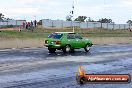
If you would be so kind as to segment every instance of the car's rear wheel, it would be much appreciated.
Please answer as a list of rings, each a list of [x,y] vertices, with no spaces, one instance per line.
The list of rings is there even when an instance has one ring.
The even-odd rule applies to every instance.
[[[71,49],[70,53],[74,53],[76,51],[73,49]]]
[[[66,45],[66,46],[62,48],[64,49],[62,49],[64,53],[70,53],[72,50],[70,45]]]
[[[91,47],[88,43],[84,48],[85,51],[88,52],[89,52]]]
[[[48,46],[49,53],[55,53],[56,49],[54,48],[49,48]]]

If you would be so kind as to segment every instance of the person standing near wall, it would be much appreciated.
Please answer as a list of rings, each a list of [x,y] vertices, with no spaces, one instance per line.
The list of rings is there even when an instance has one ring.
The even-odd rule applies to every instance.
[[[30,26],[33,33],[34,28],[33,25],[34,25],[32,21],[31,22],[31,26]]]
[[[23,29],[25,29],[25,27],[26,23],[24,21],[23,23]]]
[[[30,21],[29,23],[28,21],[28,29],[30,29],[31,25]]]
[[[38,21],[34,20],[34,25],[35,29],[37,26],[37,22]]]
[[[28,29],[28,23],[26,21],[26,29]]]

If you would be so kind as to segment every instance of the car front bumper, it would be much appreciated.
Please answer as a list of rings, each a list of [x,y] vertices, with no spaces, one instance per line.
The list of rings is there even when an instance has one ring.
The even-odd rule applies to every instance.
[[[62,46],[60,45],[54,45],[46,44],[43,46],[55,48],[60,48]]]

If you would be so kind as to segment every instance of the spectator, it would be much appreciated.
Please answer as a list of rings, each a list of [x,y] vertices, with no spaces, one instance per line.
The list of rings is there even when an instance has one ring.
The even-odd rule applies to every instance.
[[[33,22],[31,20],[31,28],[33,26]]]
[[[26,21],[26,29],[28,29],[28,23]]]
[[[30,22],[28,22],[28,28],[32,27],[31,26]]]
[[[22,26],[25,30],[25,25],[26,25],[24,21]]]
[[[33,33],[34,27],[33,25],[34,25],[32,21],[31,22],[31,29]]]
[[[132,29],[130,29],[130,32],[132,32]]]
[[[35,20],[34,20],[34,25],[35,29],[37,25],[37,21]]]

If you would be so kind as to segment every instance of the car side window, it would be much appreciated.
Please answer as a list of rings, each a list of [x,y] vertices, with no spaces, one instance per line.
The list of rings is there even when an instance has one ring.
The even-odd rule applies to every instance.
[[[82,37],[80,35],[76,34],[75,37],[77,39],[82,39]]]
[[[67,37],[67,39],[75,39],[75,35],[73,34],[68,34]]]

